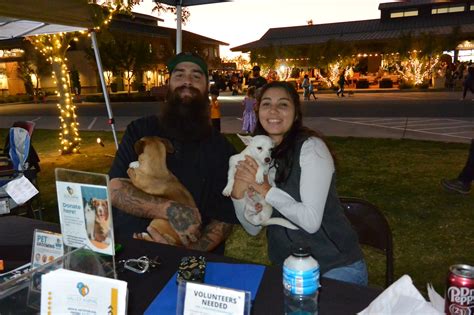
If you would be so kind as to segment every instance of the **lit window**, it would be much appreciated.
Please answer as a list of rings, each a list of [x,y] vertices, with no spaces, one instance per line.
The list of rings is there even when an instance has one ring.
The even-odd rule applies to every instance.
[[[464,12],[465,8],[464,6],[442,6],[444,7],[433,8],[432,10],[432,14],[442,14],[449,13]]]
[[[392,12],[390,15],[391,18],[398,18],[403,17],[403,12]]]
[[[470,5],[470,10],[473,11],[474,11],[474,5]]]
[[[418,10],[411,10],[413,11],[408,11],[404,12],[404,16],[406,17],[413,16],[418,16]]]
[[[410,11],[392,12],[391,11],[390,18],[399,18],[403,17],[418,16],[418,10],[408,10]]]
[[[466,9],[465,8],[464,6],[456,6],[454,7],[450,7],[449,10],[450,13],[458,12],[462,12]]]
[[[443,14],[448,13],[448,8],[440,8],[436,9],[436,14]]]

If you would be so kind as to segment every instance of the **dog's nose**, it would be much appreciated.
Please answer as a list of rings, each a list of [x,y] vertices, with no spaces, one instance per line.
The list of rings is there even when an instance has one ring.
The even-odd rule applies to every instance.
[[[270,157],[267,157],[264,159],[265,163],[270,163],[271,159]]]

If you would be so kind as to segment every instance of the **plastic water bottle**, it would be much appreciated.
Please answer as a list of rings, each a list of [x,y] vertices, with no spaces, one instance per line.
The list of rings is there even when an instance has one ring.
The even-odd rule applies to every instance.
[[[319,278],[319,264],[310,254],[308,250],[303,248],[298,248],[284,261],[283,272],[283,283],[285,298],[285,315],[300,315],[318,315]]]

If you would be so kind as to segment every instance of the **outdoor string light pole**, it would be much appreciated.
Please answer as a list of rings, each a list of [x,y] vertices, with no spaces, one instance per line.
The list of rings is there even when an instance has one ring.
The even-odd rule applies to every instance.
[[[181,19],[182,9],[183,6],[188,6],[208,4],[217,3],[231,2],[233,0],[152,0],[155,2],[165,4],[171,6],[175,6],[176,8],[177,23],[176,32],[176,54],[179,54],[182,50],[182,23]]]

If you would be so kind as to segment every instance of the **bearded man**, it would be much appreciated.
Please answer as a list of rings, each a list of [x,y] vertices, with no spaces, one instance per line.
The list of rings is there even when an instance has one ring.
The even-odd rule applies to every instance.
[[[235,151],[231,144],[220,134],[213,129],[210,122],[208,88],[208,72],[206,62],[195,53],[180,53],[171,59],[167,66],[170,73],[169,87],[166,102],[159,108],[159,114],[138,119],[129,124],[123,137],[109,173],[111,198],[115,209],[113,210],[116,238],[133,237],[134,233],[147,231],[155,242],[167,243],[166,239],[156,230],[148,226],[150,220],[156,218],[167,219],[180,238],[184,246],[193,249],[223,253],[225,240],[231,231],[232,224],[238,223],[231,200],[222,196],[222,191],[226,184],[229,158]],[[174,147],[174,153],[167,154],[167,167],[191,193],[198,208],[186,206],[173,201],[148,194],[137,188],[128,180],[127,171],[130,162],[138,160],[134,148],[135,142],[145,136],[157,136],[168,139]]]

